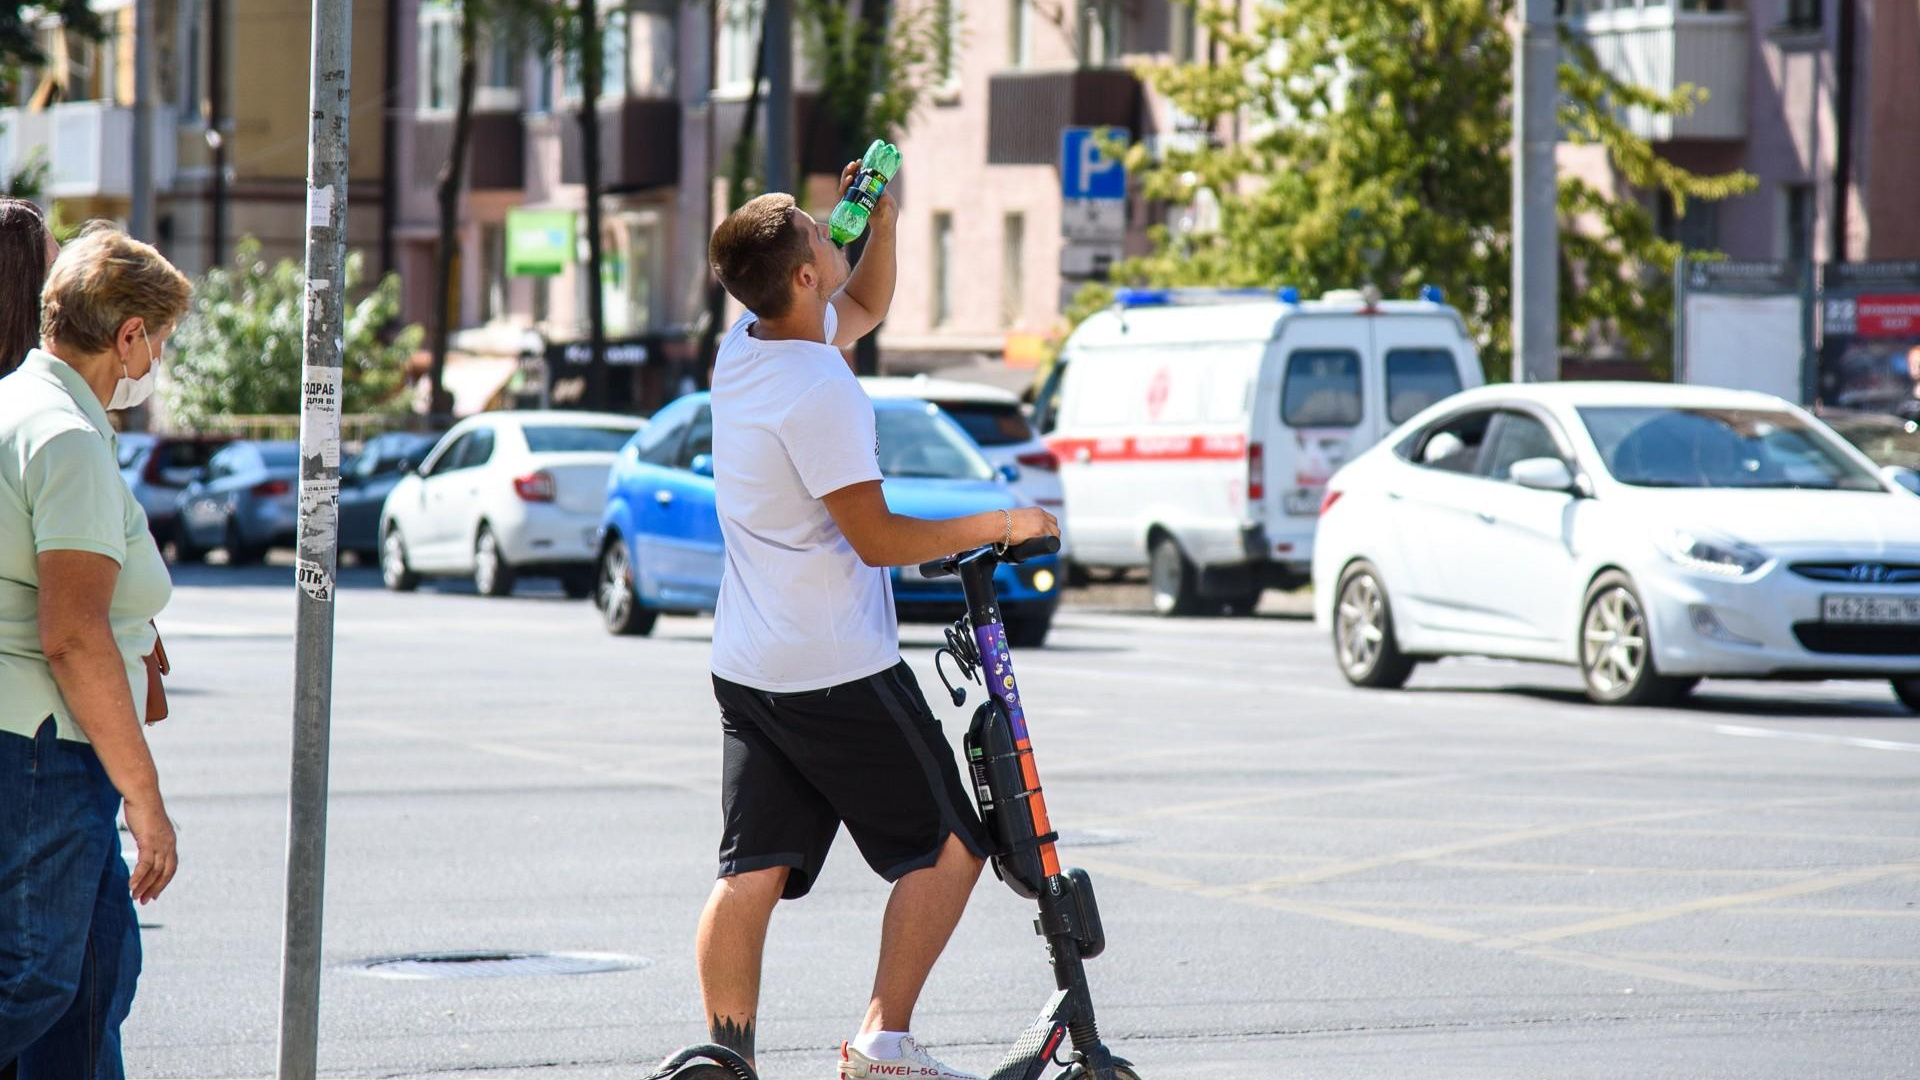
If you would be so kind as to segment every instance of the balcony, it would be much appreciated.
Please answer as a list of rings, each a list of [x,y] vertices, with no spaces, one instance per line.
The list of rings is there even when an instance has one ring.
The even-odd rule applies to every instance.
[[[1752,48],[1746,11],[1697,10],[1711,5],[1699,0],[1670,3],[1647,0],[1642,8],[1633,6],[1635,0],[1621,0],[1618,7],[1569,16],[1567,27],[1591,45],[1603,68],[1620,80],[1669,94],[1684,83],[1706,91],[1707,97],[1686,116],[1656,116],[1643,109],[1628,109],[1625,122],[1634,134],[1655,142],[1746,139],[1748,132],[1748,68]]]
[[[996,165],[1034,165],[1058,163],[1062,128],[1080,126],[1115,126],[1128,128],[1137,136],[1141,135],[1141,87],[1136,77],[1130,72],[1111,68],[1046,72],[1004,72],[990,77],[987,162]]]
[[[490,103],[477,98],[469,132],[467,189],[474,191],[520,191],[525,185],[525,123],[517,109],[482,108]],[[439,174],[452,150],[454,117],[443,112],[418,116],[415,121],[414,184],[431,190],[438,184]]]
[[[681,158],[681,107],[676,100],[628,97],[604,104],[600,110],[601,187],[607,193],[630,192],[676,186],[679,181]],[[560,122],[562,183],[581,184],[584,179],[578,108],[570,109]]]
[[[44,194],[52,198],[129,198],[132,190],[132,141],[134,121],[133,110],[107,102],[72,102],[55,105],[43,110],[0,108],[0,172],[10,176],[42,159],[49,165]],[[153,127],[153,184],[157,190],[171,185],[176,168],[175,117],[170,109],[153,109],[149,116]]]

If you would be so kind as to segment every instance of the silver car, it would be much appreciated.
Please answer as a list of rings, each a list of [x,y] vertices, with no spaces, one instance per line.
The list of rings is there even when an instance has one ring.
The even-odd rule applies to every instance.
[[[294,546],[298,522],[297,494],[299,471],[298,445],[293,442],[247,442],[234,442],[213,456],[203,476],[195,480],[180,494],[177,505],[176,560],[184,562],[199,562],[211,548],[225,548],[230,566],[258,563],[270,548]]]

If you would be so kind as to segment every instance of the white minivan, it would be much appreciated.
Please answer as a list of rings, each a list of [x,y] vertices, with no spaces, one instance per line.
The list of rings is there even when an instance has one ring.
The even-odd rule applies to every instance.
[[[1265,587],[1293,588],[1309,580],[1315,524],[1327,481],[1339,467],[1430,404],[1485,381],[1477,352],[1460,315],[1430,286],[1417,301],[1380,300],[1375,292],[1342,291],[1303,303],[1296,290],[1122,289],[1113,305],[1083,322],[1065,342],[1055,369],[1040,392],[1036,420],[1059,461],[1066,505],[1065,531],[1074,537],[1075,561],[1088,567],[1148,567],[1155,609],[1166,615],[1251,610]]]

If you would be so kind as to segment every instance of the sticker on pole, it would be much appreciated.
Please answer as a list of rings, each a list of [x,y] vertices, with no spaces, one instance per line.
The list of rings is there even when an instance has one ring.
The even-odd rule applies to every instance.
[[[340,447],[340,416],[342,373],[340,367],[306,366],[302,381],[302,421],[300,432],[299,526],[296,577],[302,591],[316,602],[333,601],[338,515]]]
[[[341,368],[307,367],[303,379],[302,400],[304,416],[322,415],[332,421],[318,425],[303,423],[301,431],[301,448],[303,457],[319,454],[326,468],[334,469],[339,467],[338,418],[340,414],[342,373]]]

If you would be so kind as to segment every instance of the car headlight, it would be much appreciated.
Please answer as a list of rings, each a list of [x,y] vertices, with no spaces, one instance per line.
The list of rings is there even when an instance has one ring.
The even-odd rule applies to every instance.
[[[1681,528],[1670,535],[1661,549],[1669,560],[1687,569],[1723,577],[1741,577],[1751,574],[1767,564],[1769,557],[1763,552],[1753,547],[1727,538],[1707,536]]]

